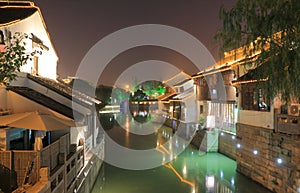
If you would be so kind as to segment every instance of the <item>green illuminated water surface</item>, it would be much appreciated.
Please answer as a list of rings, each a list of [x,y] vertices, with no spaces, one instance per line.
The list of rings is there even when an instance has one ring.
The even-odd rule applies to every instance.
[[[129,170],[123,169],[104,163],[96,181],[95,185],[92,191],[94,193],[180,193],[230,193],[234,192],[243,193],[271,193],[261,186],[242,175],[236,172],[236,162],[219,153],[203,153],[189,145],[182,153],[170,162],[155,168],[146,170]],[[163,139],[166,133],[171,134],[170,128],[162,127],[154,134],[145,136],[142,140],[138,136],[131,134],[124,134],[124,130],[117,124],[108,124],[106,132],[120,144],[128,147],[145,146],[153,144],[151,141],[160,141],[157,139]],[[109,123],[115,120],[117,116],[107,115],[103,115],[101,122]],[[134,124],[134,122],[126,117],[122,118],[130,124]],[[121,119],[119,115],[117,119]]]

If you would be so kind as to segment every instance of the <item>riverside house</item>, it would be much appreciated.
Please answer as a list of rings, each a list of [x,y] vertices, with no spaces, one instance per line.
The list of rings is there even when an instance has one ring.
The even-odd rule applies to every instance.
[[[43,54],[36,54],[32,60],[23,65],[16,79],[6,86],[0,85],[0,117],[21,114],[25,112],[35,112],[46,113],[63,120],[74,121],[76,125],[67,127],[61,130],[44,130],[43,146],[40,150],[32,147],[32,139],[37,131],[21,127],[12,127],[0,122],[0,189],[5,192],[86,192],[90,191],[101,167],[104,156],[104,136],[97,128],[97,114],[94,106],[102,102],[93,97],[72,88],[71,86],[57,79],[57,64],[58,58],[40,10],[33,2],[21,1],[0,1],[0,20],[1,52],[5,51],[5,46],[9,46],[11,37],[17,32],[29,34],[29,38],[25,39],[26,43],[25,52],[39,51]]]

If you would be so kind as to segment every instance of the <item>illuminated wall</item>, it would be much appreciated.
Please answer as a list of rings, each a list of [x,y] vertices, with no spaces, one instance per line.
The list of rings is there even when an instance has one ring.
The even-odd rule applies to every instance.
[[[43,41],[43,45],[50,49],[48,50],[44,49],[42,50],[38,47],[34,45],[32,39],[26,39],[26,52],[30,53],[35,50],[42,51],[42,53],[42,55],[37,54],[38,60],[38,71],[37,73],[41,76],[53,79],[56,79],[57,75],[57,64],[58,58],[52,44],[49,36],[46,30],[42,19],[40,14],[37,10],[35,13],[27,18],[20,21],[4,27],[0,28],[3,32],[10,31],[12,35],[16,32],[20,32],[28,34],[32,33],[41,40]],[[33,73],[35,72],[34,60],[32,60],[27,62],[21,69],[22,72]]]

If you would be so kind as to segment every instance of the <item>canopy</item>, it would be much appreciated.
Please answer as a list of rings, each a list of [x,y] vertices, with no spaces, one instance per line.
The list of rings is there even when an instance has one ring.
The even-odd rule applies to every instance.
[[[60,118],[52,114],[44,113],[35,111],[33,112],[18,113],[4,116],[0,116],[0,125],[3,126],[7,126],[21,128],[29,129],[33,130],[52,131],[66,129],[66,128],[76,126],[75,122],[73,120]]]

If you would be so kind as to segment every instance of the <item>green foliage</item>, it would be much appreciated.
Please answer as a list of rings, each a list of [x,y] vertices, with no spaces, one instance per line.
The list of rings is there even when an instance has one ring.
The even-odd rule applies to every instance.
[[[114,100],[116,99],[118,103],[122,102],[123,100],[127,100],[129,97],[129,93],[124,90],[120,88],[113,88],[111,94],[111,99]]]
[[[24,65],[37,52],[27,53],[25,49],[26,44],[23,40],[28,38],[28,36],[29,35],[18,32],[17,32],[6,42],[9,42],[9,44],[5,46],[5,50],[4,52],[0,52],[0,83],[6,84],[7,85],[11,81],[15,79],[17,75],[16,73],[20,71],[20,67]]]
[[[147,81],[140,84],[136,86],[135,90],[143,90],[144,93],[151,98],[155,98],[165,93],[165,88],[163,84],[159,81],[155,81],[151,80],[153,81]]]
[[[202,115],[200,115],[199,118],[199,122],[203,124],[205,124],[206,120],[206,116]]]
[[[111,103],[112,90],[113,88],[109,86],[99,85],[98,85],[95,92],[96,96],[96,98],[107,104]]]
[[[217,41],[221,43],[222,52],[242,47],[243,51],[246,56],[245,63],[248,67],[257,68],[254,72],[250,72],[252,77],[257,80],[267,79],[269,80],[259,85],[263,90],[264,93],[269,99],[280,94],[285,101],[290,101],[291,97],[300,98],[300,24],[300,1],[296,0],[237,0],[234,6],[229,11],[222,7],[220,11],[220,18],[223,22],[223,26],[215,37]],[[251,56],[256,53],[260,54],[253,59]]]
[[[139,89],[132,94],[134,95],[130,95],[130,100],[135,101],[141,101],[146,99],[147,97],[147,96],[143,90]]]

